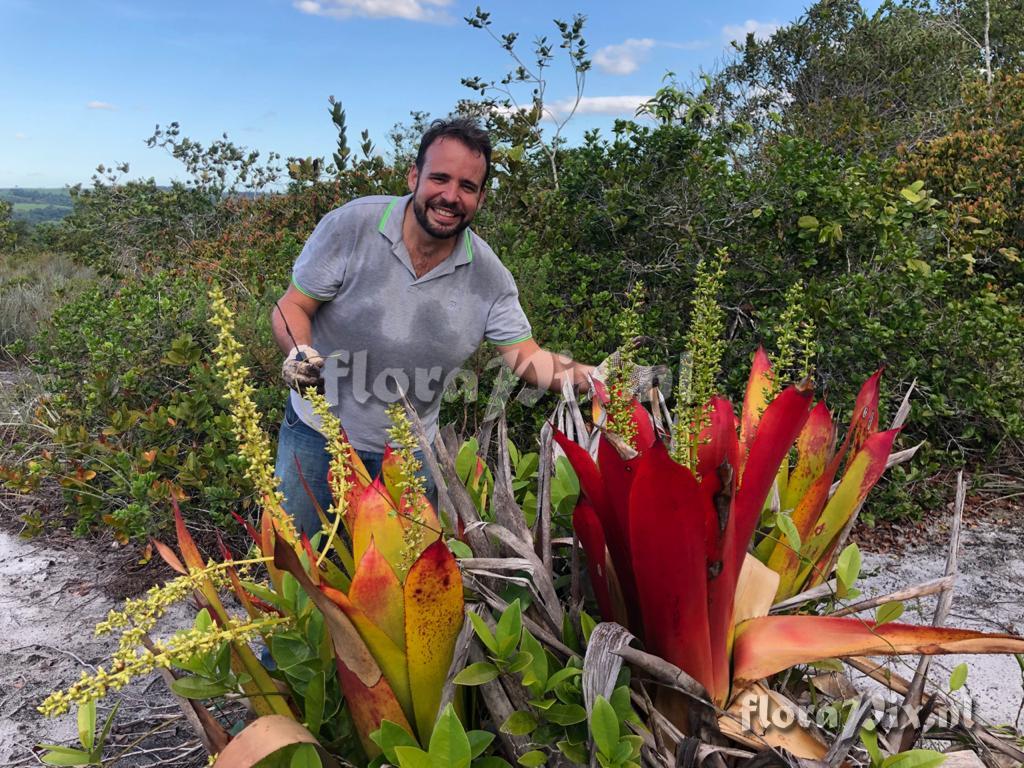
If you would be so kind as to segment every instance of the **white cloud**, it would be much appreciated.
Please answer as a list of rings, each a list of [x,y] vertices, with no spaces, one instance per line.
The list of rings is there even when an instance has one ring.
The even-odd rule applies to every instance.
[[[116,108],[111,104],[106,102],[95,100],[87,102],[86,107],[87,109],[96,110],[113,110]]]
[[[777,21],[763,22],[748,18],[742,25],[725,25],[722,30],[722,36],[727,44],[734,41],[742,43],[749,33],[753,33],[755,38],[759,40],[766,40],[782,26]]]
[[[28,138],[27,134],[26,134],[22,132],[17,132],[14,136],[15,140],[25,140]]]
[[[683,42],[673,42],[659,41],[649,38],[630,38],[621,43],[605,46],[597,51],[594,55],[593,60],[598,69],[608,74],[617,75],[629,75],[636,71],[647,59],[650,51],[655,47],[661,47],[679,50],[698,50],[708,46],[709,42],[696,40]]]
[[[600,49],[594,54],[594,64],[604,72],[616,75],[627,75],[636,71],[641,63],[647,58],[648,53],[656,44],[654,40],[649,38],[636,39],[631,37],[620,44],[610,45]]]
[[[302,13],[344,19],[355,17],[380,18],[398,18],[415,21],[446,21],[450,18],[443,8],[450,5],[453,0],[293,0],[293,6]]]
[[[647,95],[622,95],[618,96],[605,96],[583,97],[576,109],[576,114],[582,114],[616,116],[633,116],[640,105],[650,100],[651,96]],[[560,120],[568,116],[574,104],[573,98],[546,103],[546,115],[549,119]]]

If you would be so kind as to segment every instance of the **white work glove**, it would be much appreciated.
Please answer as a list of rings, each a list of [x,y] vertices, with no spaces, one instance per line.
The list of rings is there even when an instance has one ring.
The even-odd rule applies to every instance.
[[[287,386],[301,393],[306,387],[316,387],[320,379],[320,371],[325,361],[318,351],[308,345],[301,344],[292,348],[282,365],[282,376]]]
[[[663,372],[663,366],[651,366],[635,365],[632,370],[629,379],[630,390],[634,396],[646,395],[654,385],[654,381],[657,375]],[[617,350],[602,361],[591,373],[591,378],[599,381],[603,384],[607,382],[607,378],[613,367],[619,365],[621,360],[621,353]],[[636,346],[643,340],[638,338],[631,341],[632,345]]]

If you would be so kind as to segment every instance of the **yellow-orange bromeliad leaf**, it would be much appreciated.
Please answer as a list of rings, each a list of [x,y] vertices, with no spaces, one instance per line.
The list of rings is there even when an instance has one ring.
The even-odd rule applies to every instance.
[[[362,745],[370,757],[380,754],[380,748],[369,738],[369,734],[379,728],[382,719],[389,719],[414,733],[400,703],[383,672],[356,628],[344,612],[311,581],[296,553],[288,544],[278,538],[274,551],[275,565],[293,575],[322,614],[331,637],[335,653],[340,683]]]
[[[880,626],[855,618],[807,616],[768,616],[749,620],[738,625],[733,653],[733,688],[734,694],[753,682],[796,665],[837,657],[912,654],[931,655],[953,653],[1024,653],[1024,638],[1007,634],[991,634],[969,630],[888,623]]]
[[[405,632],[410,686],[412,694],[417,730],[422,744],[428,743],[439,708],[443,688],[451,663],[456,641],[464,619],[463,589],[461,575],[454,557],[443,541],[438,540],[431,544],[412,565],[404,582],[405,608]]]
[[[396,574],[371,539],[370,543],[357,568],[348,591],[348,597],[352,604],[358,608],[392,640],[400,648],[405,649],[404,600],[402,586]]]
[[[330,587],[323,587],[322,591],[333,603],[339,607],[354,626],[390,685],[395,696],[408,716],[413,712],[406,655],[403,648],[395,644],[389,636],[364,613],[352,603],[347,595]]]
[[[406,569],[402,567],[404,547],[404,528],[398,518],[398,514],[382,481],[379,478],[365,488],[352,512],[353,528],[352,527],[353,559],[358,567],[372,539],[378,551],[391,566],[401,580]]]

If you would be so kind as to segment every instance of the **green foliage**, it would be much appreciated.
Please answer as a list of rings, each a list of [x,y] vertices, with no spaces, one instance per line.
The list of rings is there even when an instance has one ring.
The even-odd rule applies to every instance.
[[[252,502],[251,489],[241,470],[219,384],[210,366],[213,342],[208,329],[204,292],[194,279],[166,272],[118,287],[97,285],[60,309],[38,341],[40,371],[50,375],[52,398],[41,417],[50,419],[56,449],[48,460],[50,471],[59,478],[67,500],[76,513],[80,532],[103,522],[121,539],[151,534],[169,522],[169,498],[190,499],[189,507],[221,526],[230,526],[230,512],[243,513]],[[263,391],[262,407],[273,416],[279,397],[274,389]]]
[[[420,749],[411,735],[403,728],[387,720],[382,721],[381,728],[370,736],[383,752],[382,758],[399,768],[496,768],[510,765],[500,757],[482,756],[494,739],[494,733],[478,730],[466,731],[452,705],[448,704],[439,716],[427,750]],[[381,759],[373,764],[381,764]]]
[[[545,649],[523,625],[520,601],[516,598],[502,614],[493,630],[483,617],[473,612],[469,614],[477,638],[487,653],[489,661],[471,664],[456,676],[455,683],[465,686],[486,685],[501,675],[516,675],[529,697],[530,709],[514,712],[499,728],[504,733],[516,736],[529,736],[533,744],[553,746],[574,764],[585,764],[589,761],[588,739],[598,744],[598,755],[602,754],[601,745],[614,727],[615,738],[601,765],[629,766],[639,753],[639,743],[630,735],[623,736],[622,741],[631,745],[628,754],[619,745],[619,732],[625,722],[639,722],[630,702],[627,672],[623,671],[610,701],[599,698],[610,711],[603,710],[596,723],[592,717],[589,723],[582,693],[582,659],[574,655],[563,664]],[[546,751],[537,748],[536,755],[523,764],[544,764],[548,756]]]
[[[93,700],[85,704],[79,705],[77,719],[79,741],[83,749],[49,744],[39,744],[38,747],[48,751],[40,758],[44,764],[59,766],[101,766],[103,762],[103,751],[120,703],[116,703],[107,716],[99,733],[96,733],[97,717],[97,702]]]

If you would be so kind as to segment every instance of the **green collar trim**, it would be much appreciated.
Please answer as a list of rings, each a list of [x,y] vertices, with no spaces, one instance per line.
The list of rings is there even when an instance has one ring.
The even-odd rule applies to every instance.
[[[472,263],[474,255],[472,245],[472,238],[470,230],[467,228],[464,233],[464,242],[467,259],[466,263]]]
[[[385,209],[379,222],[378,229],[381,234],[386,234],[385,231],[386,226],[397,200],[397,198],[391,201]]]

